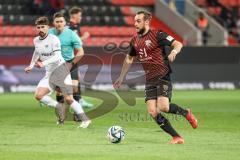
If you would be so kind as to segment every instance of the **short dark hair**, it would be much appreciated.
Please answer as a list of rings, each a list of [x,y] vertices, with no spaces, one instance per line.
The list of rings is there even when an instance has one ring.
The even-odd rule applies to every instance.
[[[59,12],[56,12],[53,16],[53,20],[56,18],[60,18],[61,17],[65,18],[63,13]]]
[[[81,14],[83,12],[82,8],[76,7],[77,6],[73,7],[69,10],[69,15],[71,15],[76,14],[80,12]]]
[[[152,18],[152,14],[150,12],[143,10],[140,11],[139,12],[138,10],[137,15],[142,14],[144,15],[144,18],[143,16],[144,20],[148,20],[150,21]]]
[[[49,25],[49,21],[47,17],[43,16],[38,18],[37,18],[35,22],[35,25]]]

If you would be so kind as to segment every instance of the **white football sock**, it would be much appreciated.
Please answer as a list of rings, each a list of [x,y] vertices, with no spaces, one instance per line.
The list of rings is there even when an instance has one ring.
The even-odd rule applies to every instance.
[[[77,115],[78,114],[84,113],[84,112],[81,105],[77,102],[74,100],[70,106],[74,111]]]
[[[48,106],[56,108],[58,103],[58,102],[53,99],[49,96],[45,95],[47,96],[45,96],[39,101],[41,102]]]

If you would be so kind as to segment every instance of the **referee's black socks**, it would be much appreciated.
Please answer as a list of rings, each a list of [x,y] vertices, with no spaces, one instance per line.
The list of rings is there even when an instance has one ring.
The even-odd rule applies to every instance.
[[[78,103],[80,99],[80,96],[78,92],[74,93],[73,94],[74,101],[75,99]]]
[[[78,91],[74,93],[73,92],[73,97],[78,103],[81,98],[81,86],[79,81],[78,86]]]
[[[166,132],[172,136],[172,137],[176,137],[177,135],[179,138],[179,135],[171,125],[169,121],[168,122],[168,118],[167,120],[163,115],[159,113],[155,118],[154,116],[154,119],[156,122],[160,127],[161,128]]]
[[[182,108],[176,104],[172,103],[169,105],[169,112],[167,113],[171,113],[181,115],[185,117],[187,117],[185,116],[189,113],[188,112],[187,110]]]
[[[57,102],[62,103],[64,103],[64,96],[62,95],[56,95],[56,98]]]

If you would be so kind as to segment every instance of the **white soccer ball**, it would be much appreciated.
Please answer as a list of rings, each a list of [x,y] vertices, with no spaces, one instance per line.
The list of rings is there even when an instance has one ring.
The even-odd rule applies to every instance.
[[[113,126],[109,128],[108,131],[107,136],[110,142],[113,143],[117,143],[121,142],[124,138],[125,136],[125,132],[123,128],[119,126]]]

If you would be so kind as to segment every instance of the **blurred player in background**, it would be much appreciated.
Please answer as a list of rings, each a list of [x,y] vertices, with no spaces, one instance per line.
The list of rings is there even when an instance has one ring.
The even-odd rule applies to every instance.
[[[46,71],[46,75],[41,79],[37,87],[35,94],[35,98],[42,103],[49,106],[54,108],[61,109],[62,104],[52,99],[48,94],[58,86],[60,88],[67,103],[74,111],[82,122],[80,126],[81,127],[86,129],[91,122],[84,112],[81,106],[78,102],[73,99],[72,90],[72,82],[71,78],[69,74],[69,68],[71,68],[77,61],[70,63],[66,64],[62,56],[61,51],[61,44],[58,38],[54,35],[48,33],[49,26],[49,22],[47,17],[39,17],[35,22],[37,31],[39,36],[34,38],[34,44],[35,48],[33,56],[30,65],[24,69],[27,74],[31,71],[34,66],[41,68],[45,67]],[[82,57],[84,53],[82,52],[77,55],[80,57]]]
[[[82,18],[83,10],[81,8],[77,7],[72,7],[69,11],[70,20],[69,25],[69,29],[73,30],[74,31],[79,35],[80,35],[80,37],[83,41],[90,37],[90,33],[88,32],[84,32],[82,33],[81,31],[80,24],[82,20]]]
[[[77,64],[81,58],[81,55],[83,55],[84,51],[82,47],[82,42],[78,35],[73,31],[66,27],[66,21],[63,14],[60,12],[58,12],[54,14],[53,18],[53,22],[54,28],[49,29],[49,33],[55,35],[59,38],[61,43],[62,55],[65,61],[70,63],[72,64],[72,68],[75,69],[78,64]],[[78,75],[75,70],[74,73],[71,68],[71,77],[74,77],[73,84],[73,88],[75,89],[73,95],[74,98],[77,102],[79,100],[79,96],[76,96],[78,87],[78,81],[75,79],[78,79]],[[62,92],[57,92],[57,94],[56,98],[58,102],[64,104],[64,96],[60,93]],[[58,123],[59,122],[61,125],[64,121],[64,119],[59,119]],[[75,51],[75,55],[74,53]]]
[[[140,63],[141,63],[146,74],[145,96],[145,100],[147,107],[149,113],[160,127],[167,133],[173,137],[171,144],[180,144],[184,143],[184,139],[179,135],[171,125],[169,121],[160,113],[162,112],[169,113],[181,115],[187,119],[193,128],[197,128],[197,120],[191,112],[191,110],[186,110],[174,103],[170,103],[171,99],[172,90],[171,77],[170,79],[171,69],[169,63],[174,61],[177,55],[181,50],[182,44],[166,33],[160,30],[150,29],[151,13],[144,11],[139,11],[135,17],[135,26],[137,33],[132,39],[130,43],[130,50],[125,59],[120,76],[119,77],[114,84],[116,88],[120,87],[130,67],[136,58]],[[166,46],[170,46],[173,48],[170,53],[167,57],[164,47]]]
[[[79,35],[81,35],[81,40],[85,40],[91,35],[87,32],[83,32],[85,33],[81,34],[80,25],[82,18],[82,9],[77,7],[74,7],[69,10],[70,21],[69,24],[69,29],[73,30],[75,32]],[[73,69],[72,67],[71,74],[73,81],[74,84],[78,84],[78,86],[76,85],[74,85],[74,98],[75,100],[80,102],[80,104],[84,107],[89,108],[93,107],[93,104],[90,103],[85,100],[81,97],[81,90],[80,77],[78,73],[78,67],[76,64]]]

